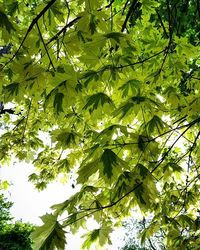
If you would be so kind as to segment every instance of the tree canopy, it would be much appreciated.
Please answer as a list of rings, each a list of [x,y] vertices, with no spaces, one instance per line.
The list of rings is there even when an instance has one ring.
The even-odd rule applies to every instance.
[[[109,236],[115,226],[119,226],[122,218],[130,215],[131,209],[136,208],[145,216],[152,215],[152,221],[142,233],[142,242],[160,229],[165,232],[165,244],[168,249],[200,249],[199,188],[199,170],[200,150],[199,146],[200,68],[200,4],[199,0],[75,0],[26,1],[18,0],[0,0],[0,34],[1,39],[0,60],[0,84],[1,102],[0,109],[1,119],[0,158],[2,164],[8,164],[12,157],[32,162],[35,167],[35,172],[31,174],[29,180],[33,182],[38,189],[43,189],[52,181],[58,178],[74,178],[76,185],[80,184],[80,190],[70,198],[52,207],[52,214],[47,214],[42,218],[45,223],[34,232],[35,249],[63,249],[67,241],[65,232],[76,232],[81,228],[87,228],[87,219],[92,218],[100,225],[85,236],[84,248],[89,249],[92,243],[102,245],[110,243]]]
[[[0,249],[3,250],[32,250],[32,242],[30,238],[30,235],[33,230],[33,226],[27,223],[23,223],[20,221],[13,223],[12,219],[13,219],[10,214],[10,208],[12,207],[12,203],[8,201],[7,200],[2,193],[1,195],[0,193]]]

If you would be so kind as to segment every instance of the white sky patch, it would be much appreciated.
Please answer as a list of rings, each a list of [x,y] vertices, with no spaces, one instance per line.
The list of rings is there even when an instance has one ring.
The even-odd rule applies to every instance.
[[[158,94],[156,96],[162,103],[165,102],[165,98],[162,96]]]

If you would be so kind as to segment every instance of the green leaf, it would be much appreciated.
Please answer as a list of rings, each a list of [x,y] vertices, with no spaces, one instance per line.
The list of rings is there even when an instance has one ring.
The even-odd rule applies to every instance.
[[[54,109],[55,109],[57,114],[61,113],[59,112],[64,112],[62,105],[63,103],[64,94],[62,93],[56,93],[54,100],[53,107],[54,105]]]
[[[143,180],[144,179],[150,174],[150,173],[148,169],[144,166],[141,164],[137,164],[136,167],[137,168],[139,173]]]
[[[193,225],[194,221],[194,220],[187,215],[182,214],[178,216],[177,219],[178,223],[184,228],[188,227],[187,226],[191,227]]]
[[[98,81],[99,77],[98,72],[97,72],[93,70],[90,70],[85,73],[83,75],[82,79],[83,79],[87,78],[84,83],[85,86],[87,87],[90,81],[91,82],[94,78],[94,81]]]
[[[91,14],[90,16],[89,29],[91,33],[92,36],[97,30],[97,25],[99,21],[98,20],[95,15]]]
[[[77,182],[80,183],[84,183],[89,180],[87,179],[92,176],[92,175],[98,171],[99,167],[99,159],[98,159],[94,161],[82,166],[81,167],[78,172],[79,177],[78,175]]]
[[[117,155],[111,150],[109,149],[105,149],[102,155],[100,160],[103,164],[103,174],[105,174],[106,175],[108,179],[112,179],[111,178],[113,175],[113,168],[117,167],[118,165],[118,159],[119,159]]]
[[[65,240],[65,232],[57,221],[57,217],[51,214],[47,214],[43,216],[42,215],[42,220],[45,224],[43,226],[37,227],[35,231],[33,232],[31,236],[34,243],[33,246],[33,250],[52,250],[54,249],[63,250],[65,246],[66,241]]]
[[[123,98],[128,96],[131,95],[137,95],[139,94],[140,86],[140,81],[139,81],[135,79],[132,79],[130,80],[125,83],[120,87],[119,86],[119,90],[123,91],[122,92],[122,96]]]
[[[137,114],[139,110],[138,109],[138,105],[139,105],[147,100],[146,97],[140,96],[134,96],[130,98],[129,98],[127,102],[126,102],[121,106],[114,112],[114,116],[116,116],[120,115],[120,119],[122,119],[126,116],[131,113],[132,110],[136,111],[135,112],[135,114]]]
[[[114,116],[118,116],[118,115],[120,116],[120,120],[124,118],[129,112],[130,114],[130,110],[131,111],[133,107],[133,103],[129,101],[129,102],[126,103],[120,107],[114,112]]]
[[[56,145],[59,149],[59,147],[66,148],[76,144],[76,143],[78,139],[78,134],[76,132],[68,130],[69,129],[56,129],[51,132],[51,138],[52,142],[56,142]]]
[[[13,25],[9,20],[7,16],[4,12],[0,11],[0,21],[1,19],[0,26],[1,28],[5,28],[8,32],[9,33],[11,33],[12,30],[15,31],[15,27],[14,29]]]
[[[144,204],[145,207],[147,204],[143,196],[144,196],[144,191],[145,193],[143,186],[142,185],[140,186],[134,190],[134,192],[136,196],[137,200],[139,204],[139,206],[140,204],[142,208]]]
[[[18,1],[11,1],[8,6],[8,14],[12,16],[18,9],[19,12],[19,5]]]
[[[118,199],[122,197],[131,190],[132,190],[135,184],[136,184],[135,179],[135,178],[134,174],[128,171],[125,171],[121,174],[120,174],[113,189],[112,195],[112,199],[113,203],[116,199]]]
[[[112,33],[108,33],[104,35],[105,37],[109,39],[113,39],[115,42],[120,43],[120,39],[125,36],[123,35],[125,34],[118,32],[110,32]]]
[[[163,168],[164,172],[168,170],[171,170],[173,172],[179,172],[179,173],[183,171],[183,168],[176,163],[174,162],[168,162]]]
[[[86,239],[83,244],[83,249],[91,249],[91,245],[95,243],[102,247],[103,246],[108,242],[110,241],[109,236],[109,235],[112,231],[111,227],[107,226],[106,226],[103,224],[100,228],[96,229],[95,229],[88,234],[86,234],[82,237],[86,237]]]
[[[99,106],[103,106],[102,107],[106,104],[110,104],[108,105],[114,106],[113,102],[110,97],[105,94],[106,93],[101,92],[90,96],[89,98],[88,96],[87,102],[83,109],[89,109],[90,114],[91,113],[96,109],[98,109]]]
[[[67,207],[68,206],[70,201],[68,200],[65,201],[61,203],[52,205],[51,208],[52,210],[56,210],[55,213],[57,215],[58,215],[64,211]]]
[[[6,86],[5,86],[3,90],[5,94],[8,94],[8,96],[17,96],[19,92],[19,86],[20,84],[16,82],[15,82],[11,84],[10,84]]]
[[[147,146],[147,143],[149,139],[146,137],[142,135],[139,135],[138,138],[138,148],[142,151],[144,152]]]
[[[156,115],[154,115],[152,119],[146,123],[145,128],[147,131],[149,136],[150,135],[156,130],[157,130],[157,133],[161,133],[163,131],[165,123],[164,125],[164,122]]]
[[[66,172],[64,173],[69,172],[70,172],[69,161],[67,159],[63,159],[61,160],[60,160],[56,162],[56,166],[58,167],[58,171],[61,172]]]
[[[88,234],[87,234],[83,236],[87,237],[82,246],[84,249],[90,249],[91,245],[98,239],[99,235],[99,233],[100,229],[95,229],[92,231]]]
[[[127,136],[128,135],[127,128],[128,127],[124,126],[118,124],[114,124],[110,126],[104,129],[104,130],[97,134],[98,135],[94,137],[94,141],[99,140],[103,143],[108,142],[112,139],[113,135],[117,135],[121,136],[121,132],[122,134]]]
[[[108,149],[104,149],[104,150],[100,157],[94,161],[92,161],[82,166],[81,167],[78,173],[79,174],[78,181],[79,183],[83,183],[87,181],[89,177],[96,173],[98,171],[101,177],[107,180],[108,178],[109,180],[112,179],[112,178],[117,176],[120,174],[122,167],[126,167],[126,163],[115,154],[112,150]]]

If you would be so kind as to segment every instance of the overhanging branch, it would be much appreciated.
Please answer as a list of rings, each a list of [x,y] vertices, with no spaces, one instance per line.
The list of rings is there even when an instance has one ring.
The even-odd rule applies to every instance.
[[[22,41],[17,50],[14,54],[5,64],[2,68],[2,69],[7,66],[10,62],[14,60],[17,55],[22,47],[25,41],[29,34],[32,30],[34,26],[38,21],[46,12],[56,1],[57,0],[51,0],[38,15],[34,18],[29,26],[29,27]]]
[[[60,35],[66,31],[66,29],[72,27],[76,22],[77,24],[77,21],[81,18],[83,17],[79,16],[77,17],[64,26],[61,30],[56,33],[46,44],[47,45],[51,43],[53,41],[57,39]]]
[[[55,72],[55,68],[50,56],[49,52],[44,41],[41,31],[39,27],[38,22],[36,22],[37,30],[38,28],[39,35],[44,47],[50,62],[50,63],[52,66]]]

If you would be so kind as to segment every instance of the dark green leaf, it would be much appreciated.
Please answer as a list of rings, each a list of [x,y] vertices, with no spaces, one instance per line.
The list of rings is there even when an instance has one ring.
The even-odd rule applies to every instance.
[[[61,113],[59,112],[64,112],[62,105],[63,103],[64,94],[62,93],[56,93],[54,100],[54,101],[53,105],[55,109],[57,114]]]
[[[85,104],[84,109],[89,109],[90,114],[91,113],[100,106],[104,107],[104,104],[108,104],[112,106],[114,105],[113,102],[110,97],[109,97],[105,94],[102,92],[96,94],[89,96],[91,97],[88,97],[86,105]]]
[[[120,39],[125,36],[123,35],[125,34],[123,34],[119,32],[110,32],[112,33],[108,33],[104,35],[105,37],[109,39],[113,39],[115,42],[120,43]]]
[[[1,19],[0,23],[0,27],[5,28],[8,32],[8,33],[12,32],[10,31],[13,30],[15,31],[15,27],[14,29],[13,25],[9,20],[6,14],[1,11],[0,12],[0,21]]]
[[[5,95],[7,92],[10,97],[10,95],[15,96],[13,95],[17,96],[19,92],[19,86],[20,84],[16,82],[14,83],[13,83],[4,87],[4,91]]]

